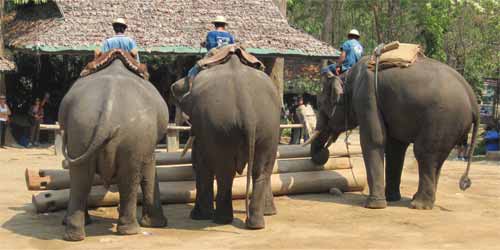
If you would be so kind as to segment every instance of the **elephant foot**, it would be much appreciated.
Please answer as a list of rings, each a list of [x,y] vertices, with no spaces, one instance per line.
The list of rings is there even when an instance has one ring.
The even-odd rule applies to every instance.
[[[213,221],[214,223],[223,225],[227,224],[231,224],[233,221],[233,216],[215,216]]]
[[[68,241],[81,241],[85,239],[85,232],[83,229],[79,229],[73,228],[71,229],[69,228],[67,226],[63,236],[63,240]]]
[[[93,221],[88,213],[86,213],[85,218],[85,225],[89,225],[92,224]],[[62,225],[66,226],[67,224],[67,215],[65,215],[62,221]]]
[[[398,191],[397,193],[386,193],[386,200],[390,202],[400,201],[401,199],[401,195]]]
[[[162,215],[156,216],[151,217],[147,215],[144,215],[139,222],[142,227],[153,227],[158,228],[165,227],[168,225],[168,221],[167,218]]]
[[[258,219],[254,217],[251,216],[250,218],[247,218],[245,223],[247,228],[250,229],[256,230],[265,228],[265,222],[263,217]]]
[[[387,207],[387,201],[384,199],[375,199],[377,198],[368,197],[365,203],[365,207],[367,208],[374,209],[382,209]]]
[[[140,228],[138,224],[136,223],[132,223],[128,224],[120,225],[117,226],[117,230],[118,234],[123,235],[130,235],[137,234],[140,232]]]
[[[214,214],[213,211],[212,211],[208,213],[201,212],[200,209],[199,209],[195,207],[195,208],[192,209],[190,214],[190,218],[194,220],[209,220],[213,219],[214,216],[212,215]]]
[[[415,198],[410,203],[411,208],[421,210],[432,210],[434,205],[434,202],[432,201]]]
[[[272,205],[266,206],[264,210],[264,216],[270,216],[275,215],[277,214],[277,210],[275,206],[274,205],[273,203]]]

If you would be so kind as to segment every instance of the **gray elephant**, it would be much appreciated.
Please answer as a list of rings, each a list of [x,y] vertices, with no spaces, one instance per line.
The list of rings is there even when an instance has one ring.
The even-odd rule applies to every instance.
[[[270,178],[274,164],[279,140],[280,108],[280,100],[277,89],[270,78],[263,72],[242,64],[238,56],[233,54],[227,62],[210,68],[199,73],[193,81],[192,88],[182,79],[176,82],[171,86],[172,92],[184,112],[190,117],[192,125],[191,134],[194,139],[192,156],[196,175],[196,199],[195,206],[191,212],[191,218],[197,220],[213,219],[216,224],[227,224],[233,222],[232,185],[236,172],[241,174],[248,161],[247,178],[247,193],[246,208],[247,212],[246,227],[253,229],[265,228],[264,215],[271,215],[276,213],[270,185]],[[214,176],[216,176],[217,186],[216,206],[215,213],[213,204],[214,196],[213,186]],[[253,189],[250,205],[248,201],[250,178],[253,184]]]
[[[472,145],[476,137],[479,118],[479,108],[473,90],[460,74],[446,65],[429,58],[422,58],[408,68],[390,68],[379,72],[377,87],[374,82],[374,73],[367,68],[366,62],[369,58],[364,58],[354,66],[342,90],[340,79],[336,77],[330,78],[323,76],[323,89],[318,98],[320,113],[317,123],[317,133],[312,137],[311,154],[315,162],[323,162],[328,152],[324,145],[335,141],[342,132],[359,126],[361,144],[370,192],[366,202],[367,208],[386,208],[386,201],[396,201],[401,199],[400,184],[406,149],[410,143],[414,143],[414,153],[418,162],[419,180],[418,190],[412,199],[411,207],[418,209],[432,209],[435,201],[435,194],[442,165],[455,145],[466,136],[474,123]],[[468,179],[467,175],[471,157],[461,183]],[[343,90],[345,92],[341,99],[339,93]],[[384,182],[384,156],[386,161]]]
[[[164,100],[152,84],[129,71],[120,60],[114,60],[107,68],[78,80],[64,97],[59,110],[59,121],[63,132],[63,148],[71,177],[70,192],[70,199],[65,220],[66,227],[64,239],[72,241],[83,240],[85,236],[84,226],[87,213],[86,203],[95,172],[107,183],[111,183],[112,177],[117,179],[120,196],[119,214],[117,230],[120,235],[136,234],[140,230],[136,216],[137,192],[140,183],[143,194],[143,214],[139,224],[146,227],[166,227],[167,221],[163,214],[156,175],[154,152],[157,142],[166,134],[168,123],[168,110]]]

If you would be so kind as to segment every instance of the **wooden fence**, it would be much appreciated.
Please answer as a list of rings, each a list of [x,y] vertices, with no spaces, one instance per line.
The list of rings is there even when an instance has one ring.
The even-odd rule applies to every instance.
[[[174,152],[179,150],[179,132],[188,132],[191,128],[188,126],[180,126],[173,124],[169,124],[166,139],[166,152]],[[60,127],[58,123],[54,124],[40,124],[40,130],[53,131],[55,140],[54,143],[54,150],[56,155],[62,155],[62,139],[60,129]],[[301,124],[281,124],[280,129],[297,128],[301,128],[304,126]]]

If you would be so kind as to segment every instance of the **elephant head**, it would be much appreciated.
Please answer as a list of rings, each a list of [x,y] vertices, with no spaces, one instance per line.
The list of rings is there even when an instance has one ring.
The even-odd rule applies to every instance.
[[[318,164],[324,164],[328,159],[329,155],[328,148],[331,143],[335,142],[340,134],[345,131],[353,128],[357,126],[350,103],[350,88],[345,88],[341,79],[337,76],[335,76],[331,74],[323,74],[321,80],[322,86],[322,90],[317,99],[319,111],[316,127],[316,131],[309,141],[311,144],[311,156],[313,161]]]

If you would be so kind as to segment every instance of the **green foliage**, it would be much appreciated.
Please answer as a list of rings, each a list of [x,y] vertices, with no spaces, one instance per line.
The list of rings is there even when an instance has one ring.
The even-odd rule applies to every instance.
[[[332,3],[333,23],[332,45],[338,48],[345,39],[348,31],[354,27],[361,32],[361,42],[364,46],[366,52],[370,53],[377,44],[377,38],[381,37],[385,43],[395,40],[402,42],[421,44],[424,48],[427,56],[446,63],[461,73],[477,93],[481,95],[484,77],[499,77],[497,72],[500,67],[500,1],[496,0],[363,0],[339,0]],[[321,33],[323,29],[325,13],[325,0],[288,0],[288,19],[291,24],[317,37],[321,37]],[[378,28],[375,22],[375,13],[378,13]]]
[[[321,91],[321,87],[316,80],[305,77],[299,77],[292,80],[286,82],[285,85],[286,87],[285,92],[290,93],[301,94],[306,93],[316,95],[314,94],[319,94]]]

